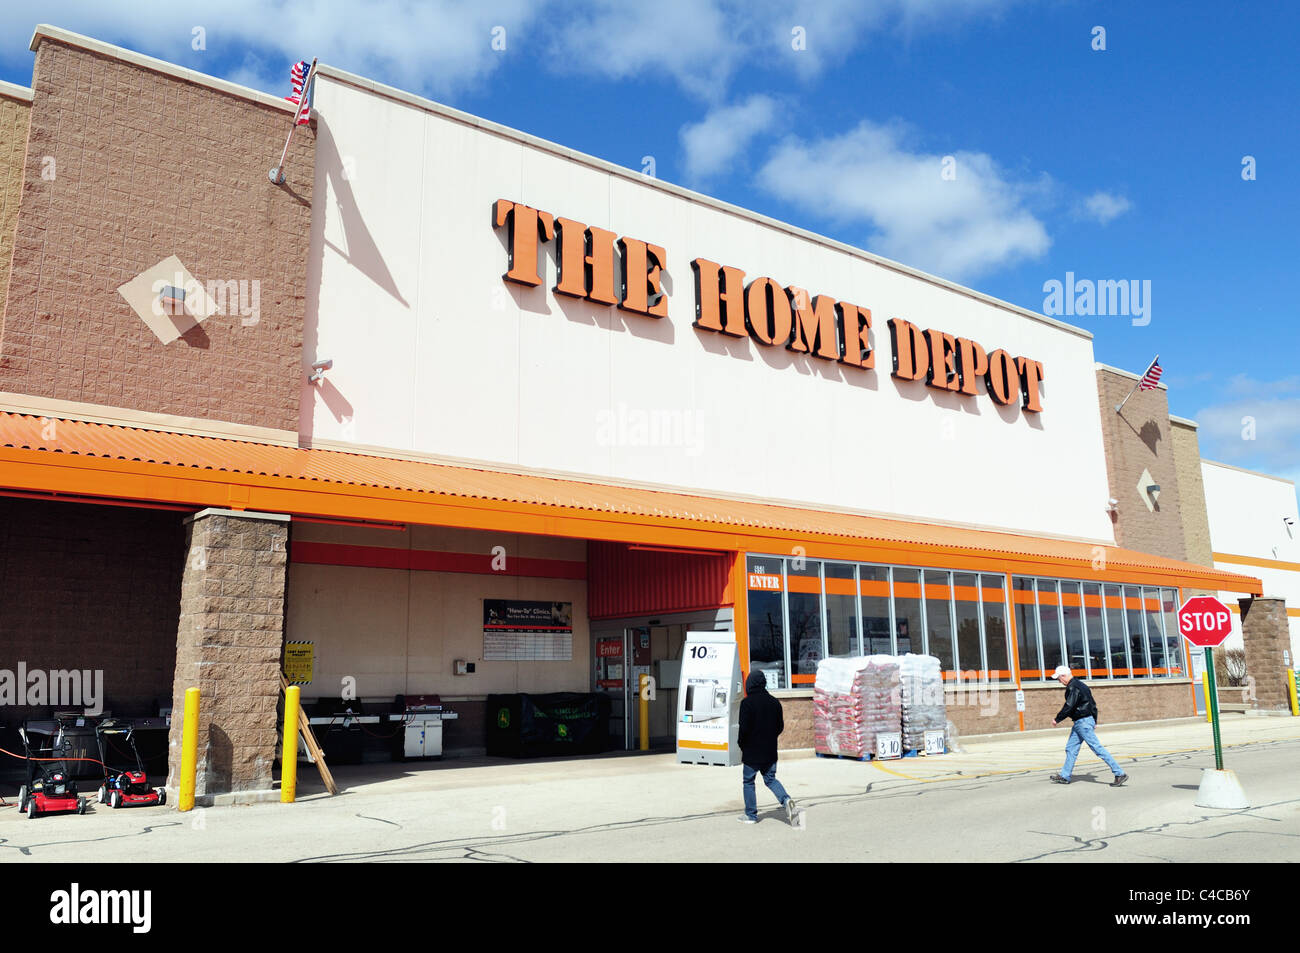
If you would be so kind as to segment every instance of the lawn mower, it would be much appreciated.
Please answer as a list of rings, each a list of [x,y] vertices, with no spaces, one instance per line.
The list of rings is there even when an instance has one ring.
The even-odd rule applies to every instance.
[[[103,719],[96,726],[96,736],[100,753],[100,759],[104,764],[106,774],[105,779],[98,792],[98,800],[114,809],[126,806],[143,806],[162,805],[166,803],[166,793],[164,788],[154,788],[150,786],[147,774],[134,737],[134,728],[129,722],[113,719]],[[123,737],[130,748],[135,761],[135,769],[118,770],[109,768],[108,746],[114,737]]]
[[[70,744],[65,738],[62,726],[58,724],[51,748],[32,748],[25,726],[18,729],[23,744],[28,768],[27,784],[21,786],[19,792],[19,810],[32,819],[44,814],[74,812],[85,815],[87,807],[87,799],[79,796],[75,781],[69,776],[65,759]],[[33,751],[37,754],[49,754],[55,757],[47,759],[34,758]]]

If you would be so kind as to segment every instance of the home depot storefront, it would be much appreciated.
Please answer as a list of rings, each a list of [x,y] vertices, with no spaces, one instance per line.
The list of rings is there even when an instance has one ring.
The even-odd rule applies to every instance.
[[[1098,679],[1109,719],[1186,714],[1193,692],[1164,620],[1169,592],[1185,587],[1257,593],[1258,580],[1120,548],[1104,505],[1110,491],[1089,334],[850,248],[326,67],[317,82],[313,127],[296,138],[288,190],[266,182],[252,221],[244,182],[263,180],[262,155],[204,153],[215,187],[202,221],[152,227],[125,262],[78,242],[16,244],[6,319],[0,482],[29,521],[34,553],[56,524],[101,542],[120,532],[141,544],[121,557],[133,565],[170,552],[171,564],[149,609],[154,639],[140,648],[155,672],[130,702],[201,686],[210,763],[199,793],[269,788],[284,643],[314,642],[311,696],[438,693],[464,716],[448,729],[447,747],[480,747],[487,694],[615,688],[595,643],[624,638],[624,670],[672,659],[687,627],[735,629],[746,667],[761,668],[787,701],[789,747],[811,744],[811,676],[817,657],[880,649],[933,651],[949,667],[954,718],[964,732],[1021,728],[1010,690],[1037,685],[1056,659]],[[98,162],[98,123],[76,82],[96,70],[195,101],[185,111],[230,110],[274,159],[286,119],[283,103],[54,30],[33,40],[41,89],[29,121],[53,142],[66,127],[90,130],[80,163]],[[277,263],[261,287],[266,309],[256,323],[213,316],[164,342],[125,295],[97,292],[71,322],[47,322],[37,291],[43,276],[112,275],[111,289],[175,255],[204,280],[219,266],[213,239],[241,252],[240,275]],[[103,208],[91,176],[75,177],[56,205],[23,201],[19,235],[102,220],[149,225],[148,184],[122,208]],[[489,603],[567,606],[571,639],[541,657],[488,639]],[[58,646],[83,660],[96,637],[70,622]],[[256,246],[284,234],[310,234],[310,246],[278,256]],[[110,615],[137,597],[121,586],[90,590]],[[1054,693],[1027,691],[1026,725],[1055,707]],[[651,717],[671,736],[669,691]],[[28,157],[24,182],[41,189],[39,157]],[[37,357],[49,350],[67,359],[44,376]],[[113,523],[109,509],[149,514]],[[71,547],[69,559],[85,569],[85,547]],[[71,578],[44,549],[55,580]]]

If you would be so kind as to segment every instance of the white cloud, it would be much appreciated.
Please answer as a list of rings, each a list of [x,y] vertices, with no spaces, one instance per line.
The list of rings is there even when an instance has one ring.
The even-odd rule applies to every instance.
[[[1205,408],[1193,416],[1200,426],[1198,431],[1201,453],[1206,458],[1294,479],[1300,476],[1300,396],[1294,396],[1300,389],[1300,378],[1292,377],[1274,381],[1260,381],[1241,374],[1233,376],[1225,388],[1231,399]]]
[[[24,3],[0,3],[0,35],[12,38],[0,50],[0,61],[20,62],[37,15],[46,22],[209,73],[224,68],[244,82],[278,93],[290,63],[310,57],[413,92],[440,96],[484,80],[504,59],[492,46],[492,28],[505,26],[506,54],[522,50],[534,69],[628,79],[667,77],[695,96],[714,104],[726,101],[728,84],[739,69],[757,66],[811,76],[843,59],[872,32],[938,30],[1022,1],[1016,0],[794,0],[661,0],[652,4],[607,0],[493,0],[490,4],[432,0],[376,0],[361,6],[349,0],[136,0],[128,5],[92,0],[44,0],[36,14]],[[191,50],[194,27],[205,29],[208,55]],[[806,49],[792,50],[793,28],[803,29]],[[266,66],[249,71],[248,56]]]
[[[1127,198],[1103,191],[1097,191],[1085,199],[1076,206],[1075,213],[1077,217],[1092,220],[1104,225],[1108,224],[1113,220],[1131,209],[1133,205]]]
[[[892,30],[908,33],[954,25],[968,17],[1000,10],[1020,0],[801,0],[661,0],[652,4],[633,4],[620,0],[583,0],[553,11],[548,60],[554,68],[619,78],[669,77],[689,93],[714,104],[724,102],[731,77],[742,67],[765,67],[811,77],[842,60],[870,34]]]
[[[683,126],[679,133],[685,154],[685,169],[688,180],[699,181],[719,173],[729,166],[740,153],[745,150],[755,136],[771,127],[776,120],[778,102],[770,96],[755,95],[740,104],[713,110],[700,122]]]
[[[485,78],[509,52],[521,45],[540,9],[526,0],[498,0],[491,7],[440,0],[416,4],[395,0],[380,0],[363,6],[343,0],[227,0],[220,3],[159,0],[136,0],[127,7],[98,0],[47,0],[39,7],[41,21],[211,74],[228,74],[232,79],[279,95],[288,94],[288,68],[296,60],[317,56],[321,61],[418,93],[442,95]],[[0,57],[12,62],[27,55],[26,42],[35,24],[32,8],[22,4],[1,4],[0,34],[10,38],[0,50]],[[492,27],[506,27],[506,52],[492,49]],[[206,50],[193,50],[194,29],[201,27]]]
[[[780,143],[758,174],[759,184],[770,193],[827,220],[840,224],[865,224],[873,229],[869,247],[881,254],[955,280],[966,279],[1019,261],[1041,257],[1051,244],[1043,223],[1030,210],[1029,205],[1052,186],[1046,175],[1032,182],[1013,182],[986,153],[955,152],[951,169],[955,177],[944,179],[944,156],[909,149],[902,125],[880,125],[864,120],[853,131],[812,142],[791,137]]]

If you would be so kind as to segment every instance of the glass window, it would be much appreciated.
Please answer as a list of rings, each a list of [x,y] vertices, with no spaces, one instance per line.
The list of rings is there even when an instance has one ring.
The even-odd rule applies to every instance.
[[[1074,674],[1087,677],[1089,665],[1087,643],[1084,630],[1082,598],[1079,583],[1075,582],[1062,581],[1060,585],[1061,597],[1061,614],[1064,632],[1066,659],[1065,663]]]
[[[1044,675],[1040,661],[1038,638],[1037,617],[1034,600],[1033,580],[1023,577],[1013,577],[1013,600],[1015,604],[1015,633],[1019,651],[1019,665],[1022,679],[1042,679]]]
[[[921,622],[921,600],[920,571],[915,569],[893,568],[894,613],[896,632],[896,650],[899,655],[910,653],[920,654],[923,650],[923,630]]]
[[[821,562],[801,559],[786,559],[786,573],[789,637],[789,657],[792,668],[791,682],[796,686],[814,684],[818,662],[825,656],[822,623],[822,595]]]
[[[889,568],[880,566],[860,566],[859,571],[863,628],[866,640],[865,654],[894,654],[891,634]]]
[[[926,653],[939,659],[942,671],[950,678],[955,671],[950,578],[947,572],[928,570],[924,572],[925,590],[927,640]]]
[[[747,557],[749,650],[751,670],[765,672],[770,687],[786,689],[790,687],[786,669],[784,639],[784,570],[783,559],[769,557]]]
[[[1177,622],[1178,592],[1173,589],[1161,589],[1162,612],[1164,616],[1167,649],[1166,653],[1171,675],[1177,677],[1183,677],[1187,671],[1183,658],[1184,641],[1180,636]]]
[[[953,573],[953,593],[956,625],[957,656],[955,666],[962,680],[987,679],[981,648],[980,626],[981,608],[976,574]]]
[[[859,654],[857,608],[857,584],[854,565],[849,563],[828,563],[824,567],[825,600],[826,604],[828,649],[830,657],[845,657]]]
[[[1143,627],[1143,618],[1140,591],[1137,587],[1124,586],[1124,614],[1127,631],[1127,638],[1131,663],[1131,674],[1135,677],[1149,678],[1151,671],[1151,665],[1145,649],[1145,641]]]
[[[1045,678],[1049,678],[1057,666],[1063,664],[1063,660],[1058,591],[1056,580],[1038,579],[1037,584],[1039,630],[1042,652],[1042,667]]]
[[[1083,614],[1085,623],[1088,654],[1088,666],[1091,678],[1104,678],[1109,677],[1100,585],[1093,583],[1086,583],[1082,585],[1083,593]]]
[[[1105,599],[1105,619],[1108,639],[1112,677],[1121,678],[1132,678],[1132,672],[1128,654],[1128,642],[1126,637],[1122,595],[1121,588],[1116,585],[1106,585],[1104,589]]]
[[[981,580],[981,592],[983,603],[984,636],[989,679],[993,681],[1014,681],[1014,675],[1010,652],[1010,645],[1007,635],[1005,577],[998,575],[982,575]]]
[[[1143,612],[1153,677],[1167,677],[1169,672],[1166,660],[1165,641],[1160,606],[1159,590],[1143,588],[1142,592]]]

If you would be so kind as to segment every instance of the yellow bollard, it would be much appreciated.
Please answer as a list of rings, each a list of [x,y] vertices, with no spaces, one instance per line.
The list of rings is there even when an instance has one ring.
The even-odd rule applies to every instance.
[[[281,775],[281,803],[294,803],[296,791],[297,750],[300,698],[300,686],[291,686],[286,689],[285,698]]]
[[[639,676],[639,692],[640,696],[639,703],[640,722],[639,727],[639,749],[643,751],[649,751],[649,699],[648,684],[650,676],[644,673]]]
[[[1207,723],[1212,721],[1211,712],[1212,708],[1210,694],[1211,690],[1208,673],[1204,672],[1202,676],[1205,701]]]
[[[1297,687],[1295,671],[1292,668],[1287,670],[1291,711],[1293,716],[1300,716],[1300,705],[1297,698]]]
[[[195,799],[200,691],[197,687],[187,688],[185,695],[180,778],[179,785],[178,810],[184,812],[193,810]]]

